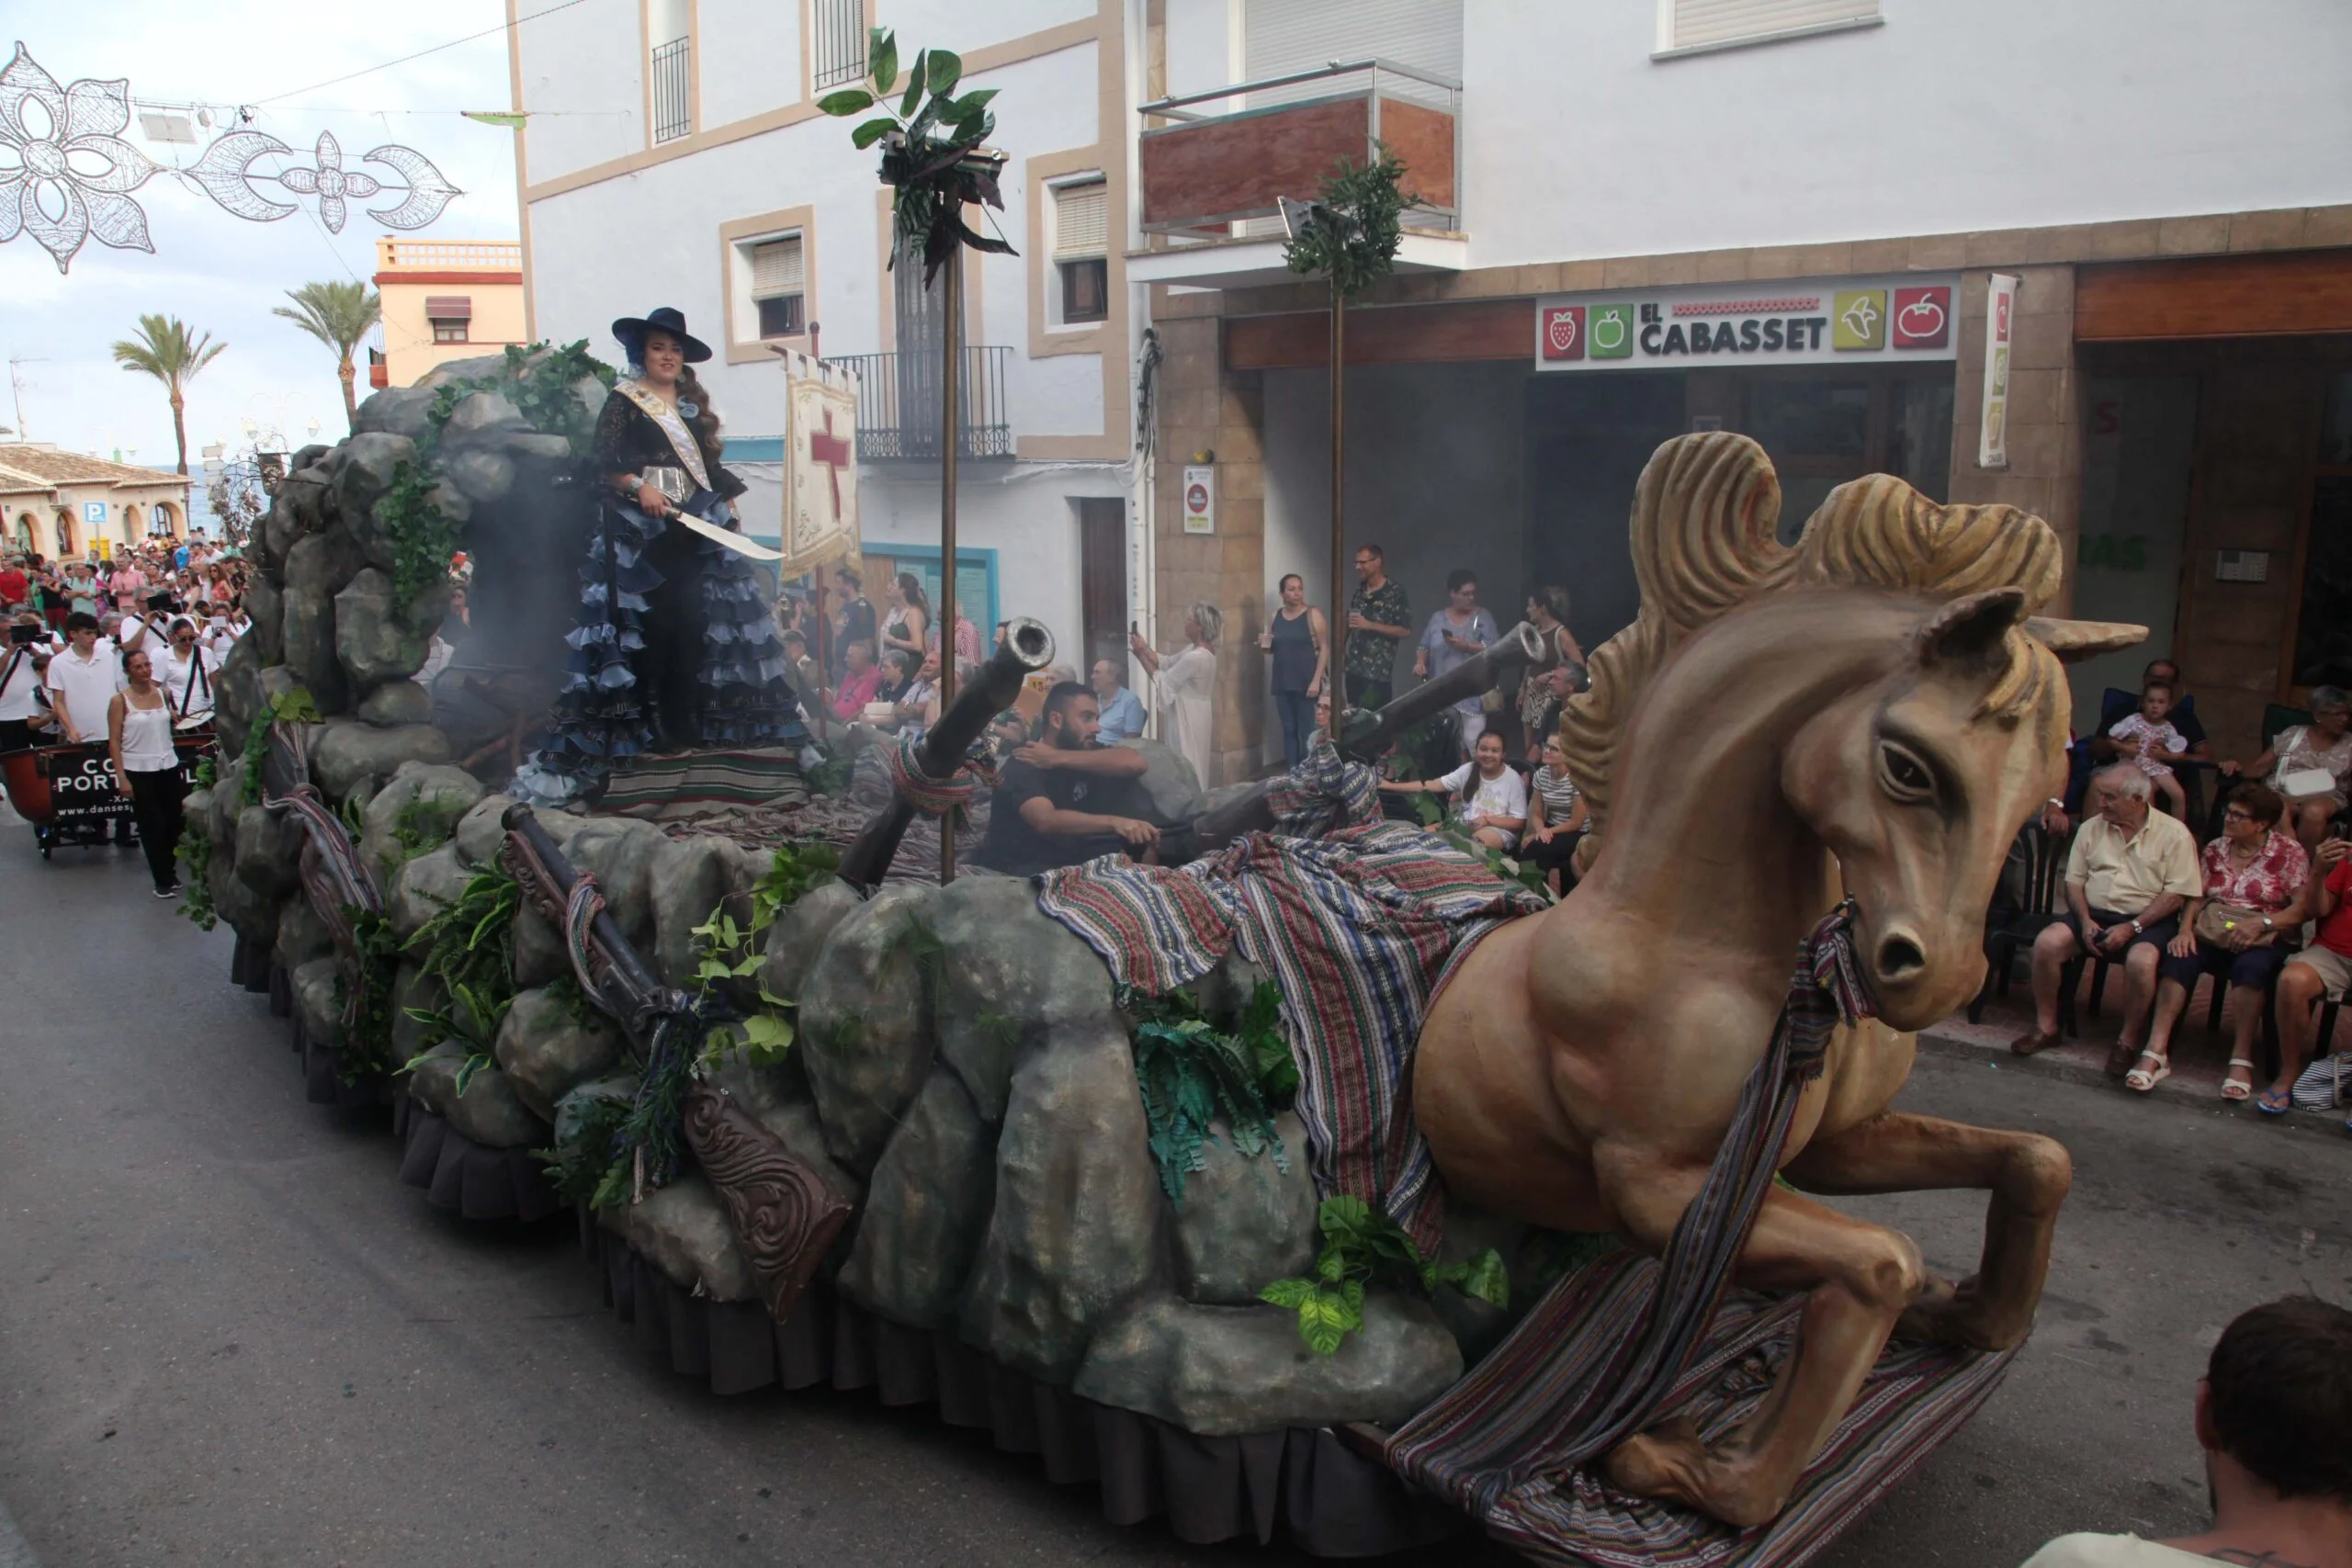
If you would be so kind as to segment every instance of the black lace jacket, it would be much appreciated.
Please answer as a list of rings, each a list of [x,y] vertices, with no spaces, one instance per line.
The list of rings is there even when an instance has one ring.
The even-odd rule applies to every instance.
[[[593,447],[593,460],[599,476],[638,472],[646,466],[682,467],[669,438],[658,424],[621,391],[610,392],[599,417]],[[720,465],[716,446],[704,440],[701,431],[690,421],[716,495],[729,502],[744,492],[746,484]]]

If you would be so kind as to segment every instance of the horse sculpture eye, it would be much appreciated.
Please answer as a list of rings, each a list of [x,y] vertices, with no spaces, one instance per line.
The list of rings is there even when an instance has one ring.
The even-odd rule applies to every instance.
[[[1933,777],[1924,764],[1903,750],[1891,745],[1882,747],[1882,763],[1891,793],[1903,796],[1923,798],[1932,795],[1935,788]]]

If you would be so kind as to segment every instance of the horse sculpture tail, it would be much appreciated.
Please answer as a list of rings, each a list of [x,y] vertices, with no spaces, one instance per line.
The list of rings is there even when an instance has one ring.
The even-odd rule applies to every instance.
[[[1588,861],[1607,818],[1613,765],[1629,720],[1649,680],[1683,638],[1766,589],[1784,584],[1794,571],[1795,555],[1777,541],[1780,488],[1768,457],[1753,439],[1724,431],[1679,436],[1657,450],[1641,475],[1631,520],[1631,551],[1642,595],[1637,620],[1596,649],[1589,660],[1591,688],[1570,700],[1562,715],[1562,737],[1571,773],[1586,800],[1591,827],[1580,862]]]

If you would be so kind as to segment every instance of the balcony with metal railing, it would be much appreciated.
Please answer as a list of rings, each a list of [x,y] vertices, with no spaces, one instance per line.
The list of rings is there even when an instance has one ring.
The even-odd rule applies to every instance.
[[[1384,147],[1406,165],[1400,187],[1421,204],[1406,211],[1397,270],[1451,270],[1464,265],[1461,209],[1460,82],[1374,57],[1146,103],[1139,142],[1142,229],[1152,239],[1149,253],[1130,257],[1129,281],[1238,286],[1283,278],[1279,199],[1310,201],[1343,161],[1361,165]]]
[[[936,346],[895,353],[828,357],[826,363],[852,370],[858,377],[857,457],[861,462],[937,462],[943,454],[943,357]],[[959,460],[1005,460],[1016,456],[1006,396],[1006,379],[1012,351],[1008,346],[967,346],[962,351],[956,438]]]

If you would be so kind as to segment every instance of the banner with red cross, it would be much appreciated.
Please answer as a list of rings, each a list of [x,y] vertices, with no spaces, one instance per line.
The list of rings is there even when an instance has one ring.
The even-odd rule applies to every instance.
[[[855,435],[856,386],[850,372],[795,355],[787,362],[788,410],[782,576],[794,578],[860,551]]]

